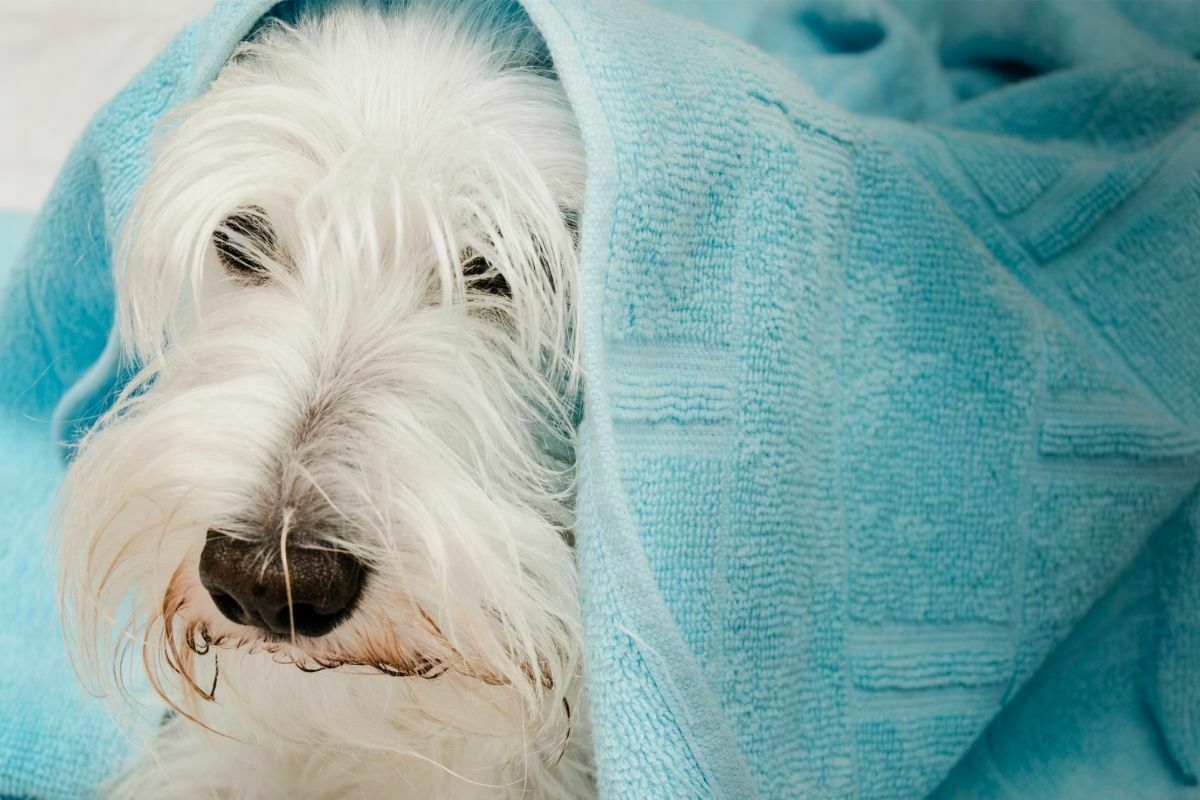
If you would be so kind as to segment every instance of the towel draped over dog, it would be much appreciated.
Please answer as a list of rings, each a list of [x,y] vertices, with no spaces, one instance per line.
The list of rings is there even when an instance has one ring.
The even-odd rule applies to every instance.
[[[1200,762],[1200,168],[1200,6],[1189,3],[738,2],[597,0],[523,0],[523,7],[546,39],[583,131],[588,161],[580,304],[585,393],[579,440],[578,546],[599,784],[605,798],[1196,797]],[[72,153],[0,296],[0,762],[0,796],[82,797],[130,746],[77,686],[57,632],[52,565],[43,554],[50,505],[63,468],[57,448],[91,423],[118,381],[111,273],[112,246],[150,159],[150,135],[165,112],[199,95],[239,41],[271,7],[271,0],[221,0],[97,115]]]

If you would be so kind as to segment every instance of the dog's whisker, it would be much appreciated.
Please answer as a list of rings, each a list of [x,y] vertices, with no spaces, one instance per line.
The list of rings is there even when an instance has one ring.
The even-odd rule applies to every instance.
[[[288,614],[291,643],[295,647],[297,643],[295,620],[295,611],[294,607],[290,572],[288,560],[288,537],[292,523],[293,509],[287,508],[284,512],[283,522],[280,535],[280,553],[286,596],[286,606]]]

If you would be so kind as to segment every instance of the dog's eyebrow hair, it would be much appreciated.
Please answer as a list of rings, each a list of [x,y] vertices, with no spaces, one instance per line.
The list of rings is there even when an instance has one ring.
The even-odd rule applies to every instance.
[[[512,299],[512,292],[510,284],[502,272],[494,269],[490,261],[470,247],[466,247],[460,256],[462,274],[471,287],[486,293]],[[580,215],[577,209],[561,205],[559,210],[563,223],[571,237],[573,247],[578,247]],[[497,230],[494,235],[499,238],[503,238],[503,232]],[[553,275],[547,272],[547,277],[553,287]]]
[[[468,248],[462,255],[462,274],[471,286],[483,292],[504,297],[511,299],[512,295],[511,287],[503,274],[494,268],[487,258]]]
[[[277,238],[264,209],[258,206],[249,206],[226,216],[212,235],[218,256],[227,270],[248,276],[265,277],[264,266],[255,256],[274,253],[278,246]]]

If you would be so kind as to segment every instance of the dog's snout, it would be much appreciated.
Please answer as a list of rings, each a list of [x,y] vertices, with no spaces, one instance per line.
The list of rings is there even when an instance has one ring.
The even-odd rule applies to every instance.
[[[344,552],[289,543],[286,548],[286,569],[283,550],[265,547],[262,543],[234,538],[218,531],[209,529],[199,566],[201,582],[222,614],[235,623],[257,627],[277,635],[288,636],[293,629],[299,635],[317,637],[328,633],[349,616],[359,596],[366,571],[361,562]]]

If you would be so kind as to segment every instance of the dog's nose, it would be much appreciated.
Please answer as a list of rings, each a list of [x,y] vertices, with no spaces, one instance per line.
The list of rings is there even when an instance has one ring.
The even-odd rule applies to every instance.
[[[258,627],[278,635],[289,636],[293,628],[297,634],[316,638],[328,633],[349,616],[360,593],[366,570],[358,560],[344,552],[288,544],[286,551],[287,569],[279,549],[267,549],[260,543],[237,539],[215,530],[209,530],[200,560],[199,571],[202,583],[223,615],[235,623]]]

